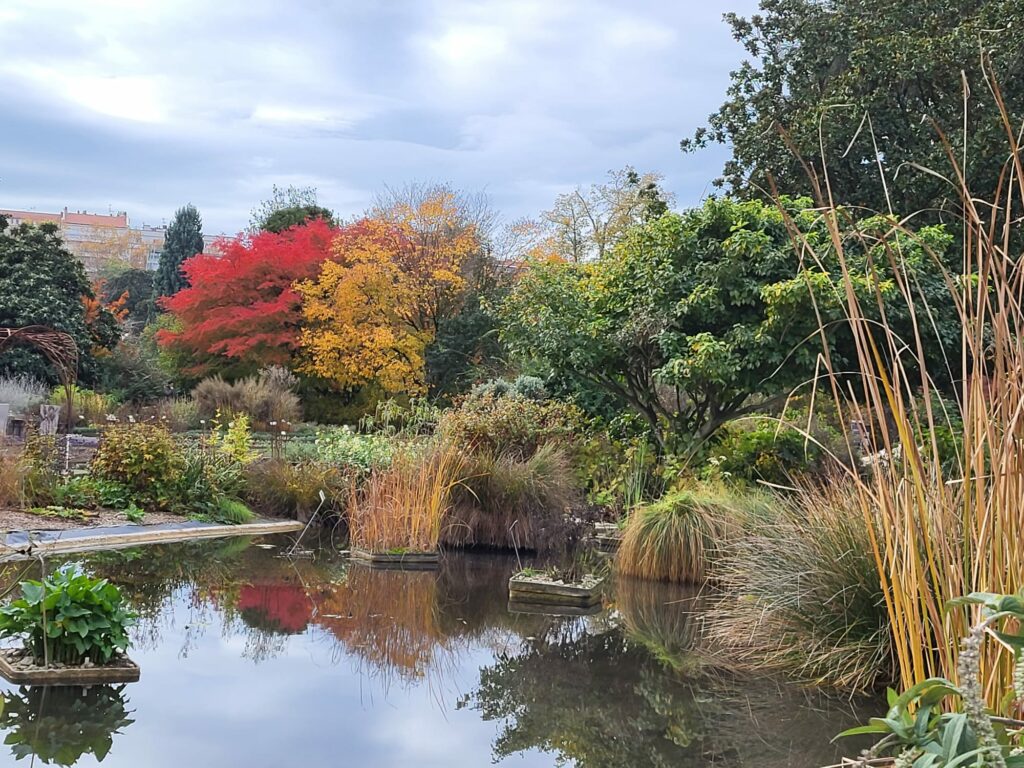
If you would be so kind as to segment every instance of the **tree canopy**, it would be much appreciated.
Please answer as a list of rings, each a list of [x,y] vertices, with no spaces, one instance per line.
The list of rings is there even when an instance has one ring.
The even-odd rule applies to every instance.
[[[844,339],[841,297],[834,284],[838,269],[822,221],[808,200],[785,200],[783,210],[760,202],[711,199],[702,207],[680,214],[669,213],[633,229],[605,258],[586,263],[531,263],[501,307],[503,338],[511,351],[581,395],[611,396],[622,407],[643,417],[662,449],[689,452],[731,419],[765,407],[765,401],[782,396],[812,376],[822,349],[817,336],[820,321],[826,327],[834,363],[841,368],[853,355]],[[931,287],[934,302],[942,296],[943,272],[931,253],[942,253],[950,238],[937,227],[923,233],[924,241],[906,242],[905,277],[914,296]],[[898,292],[886,255],[873,252],[869,237],[853,240],[848,254],[858,288],[895,298]],[[935,307],[939,333],[934,343],[947,345],[958,338],[954,314]],[[909,312],[894,300],[887,316],[896,333],[909,326]],[[809,252],[803,259],[796,250],[786,217],[799,230]],[[884,225],[876,219],[860,225],[866,234]]]
[[[303,281],[295,286],[303,301],[304,327],[301,338],[305,355],[301,371],[331,381],[340,389],[375,384],[390,393],[422,393],[426,383],[425,353],[444,323],[461,311],[465,297],[467,266],[481,248],[476,226],[457,195],[445,187],[428,187],[423,194],[395,197],[388,206],[375,209],[373,217],[344,229],[336,240],[331,259],[325,262],[316,279]]]
[[[993,191],[1007,157],[1007,140],[982,62],[983,50],[1013,119],[1024,114],[1024,2],[1020,0],[908,0],[896,4],[887,0],[762,0],[760,13],[747,18],[726,14],[735,36],[750,56],[734,73],[726,100],[697,133],[681,142],[688,151],[714,141],[732,146],[732,156],[725,166],[722,182],[745,196],[766,190],[769,173],[785,194],[811,193],[807,172],[794,152],[820,177],[826,166],[835,203],[888,213],[887,190],[896,214],[906,215],[929,209],[928,220],[938,220],[940,210],[958,211],[958,190],[917,166],[946,173],[950,165],[936,127],[945,133],[957,158],[966,157],[968,179],[973,190],[984,196]],[[877,166],[884,169],[888,190],[882,185]],[[970,96],[965,110],[965,82]]]
[[[67,333],[74,339],[79,351],[79,374],[82,381],[91,382],[96,374],[94,348],[109,348],[116,342],[118,333],[115,320],[96,300],[82,265],[64,246],[55,224],[46,223],[36,226],[24,224],[12,228],[0,216],[0,327],[46,326]],[[5,351],[0,359],[0,374],[24,374],[56,384],[57,376],[42,355],[29,347],[17,347]],[[87,310],[86,301],[92,309],[91,316]]]
[[[181,268],[185,261],[195,255],[203,252],[202,220],[198,210],[193,205],[189,204],[177,210],[173,220],[166,230],[164,245],[161,254],[155,282],[157,294],[162,297],[171,296],[188,286],[188,280]]]
[[[177,329],[160,331],[157,336],[161,344],[188,353],[192,358],[191,373],[227,372],[248,373],[270,364],[290,365],[298,343],[301,317],[300,296],[292,287],[292,283],[312,278],[332,252],[332,244],[339,231],[323,220],[315,220],[279,233],[266,231],[228,243],[222,255],[198,254],[187,260],[182,269],[190,285],[163,302],[179,322]]]

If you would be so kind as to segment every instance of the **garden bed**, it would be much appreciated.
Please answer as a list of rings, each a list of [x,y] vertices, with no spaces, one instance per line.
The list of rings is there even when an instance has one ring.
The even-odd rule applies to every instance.
[[[128,521],[123,512],[105,509],[96,510],[94,514],[84,518],[78,517],[64,517],[35,514],[22,510],[0,509],[0,531],[24,531],[63,530],[127,525]],[[182,521],[182,516],[174,514],[154,511],[145,513],[144,524],[149,525]]]
[[[386,568],[411,569],[434,569],[439,567],[440,557],[439,552],[374,552],[353,548],[350,554],[353,561],[375,567]]]
[[[509,581],[509,592],[510,602],[533,604],[559,605],[588,607],[600,604],[604,579],[589,575],[577,582],[567,582],[546,574],[525,574],[521,573],[513,576]]]
[[[104,665],[73,665],[53,664],[49,666],[37,666],[28,653],[20,649],[0,649],[0,675],[13,684],[32,685],[83,686],[134,682],[140,679],[140,668],[130,658],[122,657]]]

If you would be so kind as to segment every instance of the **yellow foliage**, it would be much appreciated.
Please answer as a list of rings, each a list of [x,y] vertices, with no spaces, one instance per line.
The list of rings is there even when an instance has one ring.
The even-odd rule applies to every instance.
[[[457,310],[465,283],[463,272],[467,261],[479,246],[474,227],[462,223],[453,195],[441,191],[414,205],[399,203],[371,218],[345,228],[334,244],[334,257],[323,265],[317,279],[298,282],[294,287],[303,300],[304,327],[300,341],[306,357],[300,369],[351,388],[374,382],[389,392],[421,393],[425,386],[425,347],[433,340],[439,322]]]

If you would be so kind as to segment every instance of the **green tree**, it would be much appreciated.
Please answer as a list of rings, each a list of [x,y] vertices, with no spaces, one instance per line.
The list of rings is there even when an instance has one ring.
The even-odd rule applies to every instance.
[[[833,281],[837,273],[829,239],[820,218],[807,199],[784,201],[785,210],[815,256],[803,263],[795,250],[783,211],[759,201],[712,200],[681,215],[669,213],[631,230],[609,256],[590,263],[532,263],[501,305],[502,337],[512,352],[557,381],[575,386],[581,407],[606,396],[644,419],[662,450],[691,452],[731,419],[769,407],[812,376],[822,348],[818,335],[819,321],[825,326],[834,364],[842,371],[854,357],[845,327],[842,298]],[[900,271],[919,308],[928,300],[936,332],[924,331],[927,354],[938,355],[958,347],[959,325],[940,267],[930,253],[944,254],[951,239],[940,227],[931,227],[901,245]],[[868,236],[887,224],[878,218],[856,224],[863,237],[853,237],[848,252],[855,284],[866,294],[876,286],[882,289],[888,326],[904,339],[912,339],[912,314],[901,302],[889,259]]]
[[[187,280],[181,269],[183,262],[194,255],[203,251],[202,220],[199,212],[191,203],[177,210],[172,223],[168,226],[155,280],[156,292],[158,296],[171,296],[187,286]]]
[[[45,223],[37,226],[22,224],[12,229],[0,215],[0,327],[46,326],[70,334],[78,346],[80,378],[90,383],[95,374],[94,345],[111,346],[116,340],[116,328],[111,314],[98,307],[81,263],[64,246],[55,224]],[[54,384],[57,380],[56,372],[39,352],[29,347],[14,347],[0,355],[0,375],[25,374]],[[92,326],[87,317],[86,301],[96,310]]]
[[[925,210],[930,221],[938,220],[943,210],[959,210],[958,192],[947,183],[915,166],[927,167],[948,175],[949,163],[933,122],[947,135],[956,158],[966,157],[968,179],[974,192],[983,197],[993,190],[1007,156],[1007,140],[982,63],[982,50],[991,60],[993,73],[1016,125],[1024,110],[1024,2],[1020,0],[837,0],[761,0],[761,12],[746,19],[730,13],[725,18],[750,57],[734,73],[725,103],[710,117],[708,125],[681,143],[686,151],[717,141],[732,146],[722,181],[744,195],[766,190],[769,173],[784,194],[811,193],[807,171],[791,149],[820,177],[825,166],[835,203],[888,212],[886,193],[876,168],[883,167],[894,212],[902,215]],[[964,78],[971,94],[965,111]]]
[[[102,300],[106,303],[114,302],[125,296],[124,308],[127,312],[126,321],[132,329],[139,330],[154,319],[156,314],[155,299],[155,273],[147,270],[139,269],[127,269],[108,279],[102,284]]]
[[[322,219],[333,227],[335,222],[333,213],[329,210],[318,205],[304,205],[279,209],[270,214],[263,224],[262,229],[270,232],[279,233],[296,226],[304,224],[313,219]]]
[[[311,186],[301,187],[290,185],[284,188],[274,185],[270,199],[261,202],[251,213],[249,231],[254,234],[261,231],[266,231],[278,233],[316,218],[322,218],[333,227],[336,223],[333,212],[319,204],[317,189]]]

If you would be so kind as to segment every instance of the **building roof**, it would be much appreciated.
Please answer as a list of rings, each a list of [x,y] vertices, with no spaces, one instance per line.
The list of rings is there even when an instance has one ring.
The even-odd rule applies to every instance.
[[[116,214],[93,214],[82,212],[73,212],[69,211],[65,208],[63,215],[63,223],[70,224],[118,228],[124,228],[128,227],[128,215],[124,212],[120,212]]]
[[[21,221],[33,223],[42,223],[49,222],[60,223],[62,216],[61,212],[52,213],[36,211],[25,211],[10,209],[0,209],[0,215]]]

